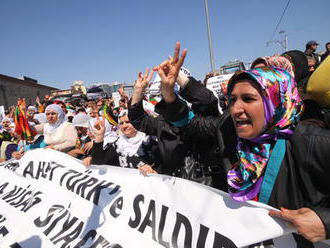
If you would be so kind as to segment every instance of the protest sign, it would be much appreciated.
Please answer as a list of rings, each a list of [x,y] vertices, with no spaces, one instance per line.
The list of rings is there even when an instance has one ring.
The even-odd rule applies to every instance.
[[[115,108],[119,107],[119,104],[121,97],[119,93],[120,92],[113,92],[112,95],[112,99],[114,103],[114,107],[117,107]]]

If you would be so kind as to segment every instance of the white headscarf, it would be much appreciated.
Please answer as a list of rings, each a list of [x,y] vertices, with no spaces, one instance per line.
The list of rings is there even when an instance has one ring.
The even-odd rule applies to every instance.
[[[37,112],[37,108],[35,106],[31,105],[29,106],[28,106],[27,110],[33,110],[35,114]]]
[[[50,111],[55,111],[58,115],[58,119],[56,123],[52,124],[51,124],[47,122],[44,128],[44,133],[51,133],[55,131],[65,120],[65,114],[60,106],[56,104],[50,104],[52,105],[48,105],[45,110],[45,113],[47,113],[47,111],[52,110]]]
[[[3,123],[5,121],[9,121],[11,125],[12,122],[10,118],[6,117],[2,119],[1,123]]]

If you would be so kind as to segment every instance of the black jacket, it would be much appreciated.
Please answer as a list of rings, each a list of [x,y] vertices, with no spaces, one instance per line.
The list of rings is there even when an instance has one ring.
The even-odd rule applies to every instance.
[[[191,106],[194,113],[198,118],[193,119],[191,123],[183,129],[182,137],[194,157],[199,163],[203,165],[210,174],[212,178],[212,187],[225,191],[227,191],[227,176],[226,169],[229,169],[236,158],[229,151],[235,150],[237,139],[232,134],[235,130],[231,118],[228,118],[229,114],[226,112],[221,116],[218,110],[218,99],[214,96],[213,92],[192,77],[189,77],[189,81],[180,92],[180,96],[193,105]],[[159,103],[162,107],[158,109],[167,121],[174,122],[183,117],[187,110],[187,106],[181,101],[177,100],[174,104],[167,104],[163,101]],[[228,136],[225,139],[229,140],[228,145],[224,145],[224,136]],[[217,127],[222,127],[227,131],[223,132]],[[214,122],[208,120],[215,120]]]
[[[160,157],[160,165],[157,171],[163,174],[171,175],[178,169],[182,167],[184,163],[184,159],[187,153],[187,147],[182,140],[181,129],[172,125],[167,121],[160,115],[156,118],[152,117],[145,113],[142,105],[142,101],[138,102],[130,107],[128,111],[128,115],[129,119],[134,127],[138,130],[147,134],[151,136],[156,136],[158,141],[158,146]],[[182,107],[183,113],[179,113],[180,116],[185,116],[187,113],[187,109]],[[156,111],[160,109],[165,105],[161,103],[156,105]],[[173,105],[177,105],[176,101]]]

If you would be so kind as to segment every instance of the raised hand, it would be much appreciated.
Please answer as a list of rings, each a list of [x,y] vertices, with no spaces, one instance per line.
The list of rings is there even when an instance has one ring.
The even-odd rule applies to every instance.
[[[168,58],[170,59],[166,60],[158,66],[153,68],[153,70],[157,71],[161,79],[161,91],[165,101],[167,102],[171,102],[175,101],[176,97],[174,93],[174,86],[176,81],[177,81],[181,66],[183,65],[187,52],[186,48],[182,52],[181,57],[180,54],[180,42],[177,42],[175,46],[174,52],[174,56]]]
[[[143,72],[139,72],[137,80],[135,82],[134,87],[134,91],[132,97],[132,102],[131,104],[133,105],[143,99],[143,94],[148,85],[152,78],[154,73],[154,71],[150,71],[149,67],[148,69],[147,67],[146,70],[144,74],[141,73]]]
[[[40,101],[40,99],[38,95],[36,98],[36,102],[39,106],[41,104]]]
[[[134,87],[135,89],[139,89],[143,91],[145,90],[153,76],[154,72],[155,71],[150,71],[149,67],[148,69],[147,67],[146,70],[144,74],[141,72],[138,73],[138,78],[135,83]]]
[[[297,230],[298,234],[303,236],[307,239],[312,242],[323,240],[326,238],[326,231],[324,226],[321,220],[317,214],[312,210],[308,208],[302,208],[295,210],[289,210],[281,207],[280,211],[271,210],[269,213],[270,216],[275,217],[291,222]]]
[[[103,119],[98,119],[95,123],[92,131],[95,136],[95,141],[98,143],[103,142],[105,131],[105,120]]]
[[[181,56],[180,55],[180,42],[177,42],[175,46],[174,53],[173,57],[171,57],[167,60],[166,60],[158,66],[153,69],[157,71],[158,71],[160,77],[162,81],[162,87],[169,87],[174,88],[174,85],[177,80],[177,79],[180,69],[184,62],[187,52],[186,48],[183,50]]]

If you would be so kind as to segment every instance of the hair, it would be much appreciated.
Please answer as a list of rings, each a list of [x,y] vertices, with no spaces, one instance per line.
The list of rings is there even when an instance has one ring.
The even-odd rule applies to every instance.
[[[80,113],[86,113],[86,110],[83,108],[78,108],[77,110],[77,114]]]

